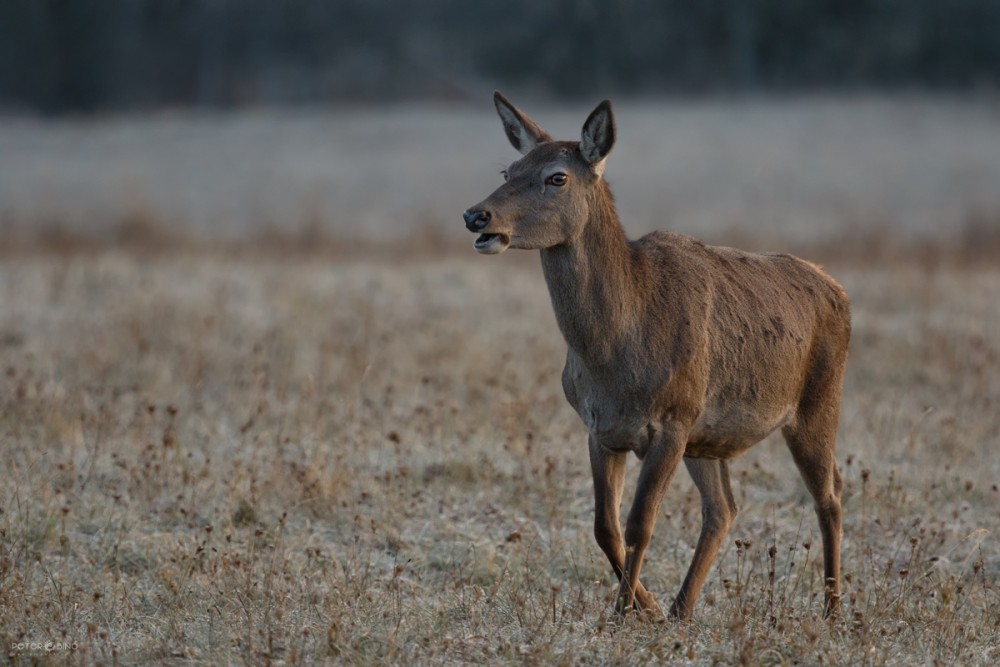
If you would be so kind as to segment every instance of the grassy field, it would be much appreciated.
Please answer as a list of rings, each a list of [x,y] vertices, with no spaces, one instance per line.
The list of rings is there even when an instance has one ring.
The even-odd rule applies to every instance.
[[[592,501],[584,429],[562,397],[559,379],[564,350],[533,255],[486,258],[464,254],[229,251],[122,249],[7,252],[0,261],[0,629],[3,654],[18,664],[185,662],[202,663],[444,663],[631,664],[654,661],[699,664],[994,664],[1000,657],[1000,310],[998,265],[947,258],[871,263],[832,259],[827,266],[853,297],[854,331],[839,442],[839,458],[845,475],[844,614],[835,622],[822,621],[821,551],[810,501],[781,440],[769,438],[733,465],[740,513],[689,624],[611,623],[613,579],[592,536]],[[643,574],[647,587],[668,604],[689,563],[700,520],[697,492],[682,472],[667,495]]]
[[[559,379],[565,352],[534,253],[476,257],[459,214],[501,182],[497,172],[514,157],[491,108],[418,108],[61,119],[0,118],[0,655],[17,664],[111,663],[394,664],[995,664],[1000,658],[1000,120],[994,100],[855,98],[618,103],[619,141],[607,170],[630,234],[663,227],[750,249],[792,251],[825,264],[852,297],[854,333],[844,395],[838,455],[845,478],[843,615],[833,623],[822,620],[821,548],[810,499],[780,438],[769,438],[732,465],[740,512],[689,624],[615,623],[609,613],[616,582],[592,536],[593,507],[585,430],[563,398]],[[669,490],[643,570],[645,586],[668,605],[689,563],[700,524],[699,496],[683,471]],[[524,106],[559,137],[574,137],[589,108],[538,109]]]

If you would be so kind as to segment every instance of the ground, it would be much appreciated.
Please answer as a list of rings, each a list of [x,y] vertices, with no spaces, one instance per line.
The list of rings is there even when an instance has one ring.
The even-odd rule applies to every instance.
[[[734,664],[994,664],[1000,657],[1000,456],[1000,270],[995,261],[946,253],[857,259],[832,250],[813,256],[844,284],[853,302],[854,329],[837,453],[845,477],[843,614],[837,621],[822,620],[821,550],[811,502],[780,439],[771,437],[732,464],[740,511],[689,624],[615,623],[610,613],[615,581],[592,535],[592,502],[585,430],[562,397],[559,379],[564,352],[535,256],[525,253],[483,259],[469,250],[374,252],[294,247],[207,249],[124,244],[97,248],[46,244],[6,251],[0,260],[0,629],[3,654],[17,663],[339,663]],[[667,494],[643,572],[644,583],[667,607],[693,554],[700,518],[697,493],[682,471]]]
[[[995,664],[1000,658],[1000,310],[1000,121],[995,97],[817,96],[691,100],[614,100],[619,138],[606,172],[630,235],[663,228],[746,249],[792,252],[825,265],[852,298],[853,332],[837,450],[845,481],[843,614],[831,623],[822,619],[821,556],[811,501],[780,438],[769,438],[732,464],[740,512],[689,624],[616,623],[610,613],[615,581],[592,535],[593,509],[585,430],[563,398],[559,381],[564,352],[535,255],[512,251],[491,259],[473,255],[460,211],[490,193],[515,154],[505,139],[486,92],[481,103],[398,108],[301,109],[56,118],[0,117],[0,654],[15,663],[377,664]],[[682,470],[667,494],[642,576],[666,608],[691,559],[700,521],[697,493]],[[572,140],[597,99],[567,109],[514,100],[555,135]]]

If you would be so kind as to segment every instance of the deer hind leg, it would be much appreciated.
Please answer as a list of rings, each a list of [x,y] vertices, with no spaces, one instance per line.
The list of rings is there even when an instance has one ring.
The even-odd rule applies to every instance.
[[[683,456],[684,440],[672,429],[658,435],[650,445],[643,461],[632,506],[626,522],[625,538],[626,558],[616,603],[616,610],[621,616],[634,606],[653,615],[663,615],[655,600],[641,585],[639,577],[646,549],[650,541],[659,509],[666,490]]]
[[[738,510],[731,488],[727,461],[717,460],[684,458],[684,462],[701,495],[702,513],[702,524],[694,556],[682,586],[670,610],[670,615],[683,619],[690,618],[698,595]]]
[[[836,616],[840,609],[840,585],[842,520],[841,497],[843,482],[835,457],[835,447],[837,424],[839,416],[839,381],[834,392],[828,393],[826,401],[816,401],[816,394],[812,395],[808,403],[800,407],[796,420],[782,430],[796,464],[813,499],[822,537],[824,564],[825,590],[825,603],[824,612],[826,616]]]

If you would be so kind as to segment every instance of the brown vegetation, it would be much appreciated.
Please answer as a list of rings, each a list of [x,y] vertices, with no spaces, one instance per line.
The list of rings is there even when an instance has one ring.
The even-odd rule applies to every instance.
[[[698,617],[690,624],[606,626],[615,588],[601,554],[592,547],[591,486],[584,431],[562,397],[558,377],[563,348],[536,263],[439,254],[398,262],[406,246],[375,256],[244,249],[135,253],[133,249],[6,253],[0,263],[0,624],[3,653],[18,661],[106,663],[114,661],[277,662],[611,663],[659,660],[762,664],[815,663],[825,655],[842,664],[993,664],[1000,642],[998,463],[1000,380],[1000,271],[990,264],[840,263],[829,266],[853,296],[854,332],[838,447],[844,471],[843,618],[829,626],[821,620],[822,570],[809,500],[781,443],[767,441],[733,464],[734,490],[743,511],[704,587]],[[696,488],[681,478],[667,494],[644,580],[655,593],[673,588],[690,558],[700,514]]]
[[[696,619],[688,625],[607,624],[615,588],[592,538],[592,491],[584,433],[557,381],[564,350],[536,258],[526,253],[485,260],[475,255],[458,216],[470,192],[486,192],[509,157],[491,114],[451,108],[74,118],[59,121],[7,117],[0,124],[0,655],[21,664],[186,662],[592,664],[653,662],[811,664],[828,655],[841,664],[994,664],[1000,640],[999,464],[1000,418],[999,120],[991,101],[861,97],[623,104],[613,183],[629,234],[667,228],[735,247],[796,253],[826,265],[852,296],[853,330],[838,445],[844,475],[843,618],[828,626],[820,617],[823,575],[810,500],[781,442],[767,441],[731,464],[740,513],[703,588]],[[690,560],[700,519],[698,492],[685,477],[667,493],[642,579],[657,596],[671,594]],[[576,131],[577,112],[546,111],[554,130]]]

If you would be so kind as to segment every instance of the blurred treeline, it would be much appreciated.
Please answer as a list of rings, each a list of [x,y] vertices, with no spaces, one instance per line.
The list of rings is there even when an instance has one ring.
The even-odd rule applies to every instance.
[[[1,0],[0,5],[0,107],[55,112],[280,103],[455,98],[492,86],[504,86],[555,97],[619,93],[662,94],[766,90],[904,88],[960,90],[995,88],[1000,81],[1000,0],[506,0],[497,3],[457,0]]]

